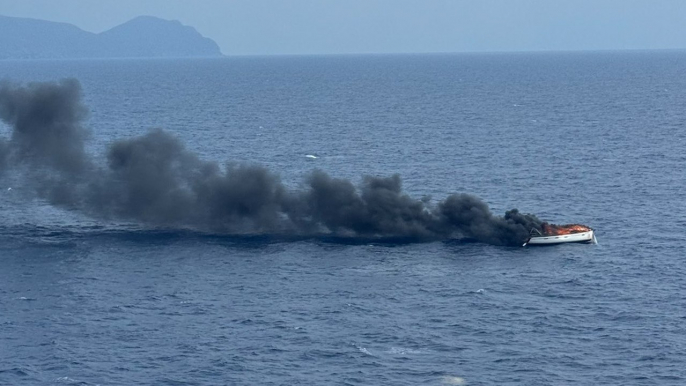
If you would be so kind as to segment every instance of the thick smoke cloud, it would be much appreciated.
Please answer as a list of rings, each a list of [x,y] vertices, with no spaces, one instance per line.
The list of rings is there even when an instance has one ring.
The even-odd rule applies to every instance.
[[[17,87],[5,82],[0,85],[0,118],[13,128],[11,139],[3,145],[4,157],[14,156],[16,161],[30,164],[36,168],[48,165],[55,171],[63,173],[76,174],[84,171],[89,162],[83,149],[88,132],[81,125],[87,110],[80,102],[81,94],[79,82],[72,79],[56,83],[33,83],[26,87]]]
[[[178,139],[159,129],[138,137],[116,141],[108,147],[105,166],[100,166],[85,153],[88,131],[82,126],[87,112],[81,101],[81,89],[77,80],[65,80],[57,83],[35,83],[24,86],[7,83],[0,84],[0,119],[11,127],[10,139],[0,139],[0,173],[9,169],[20,171],[26,185],[32,187],[38,195],[52,204],[98,217],[131,220],[154,225],[190,228],[211,232],[250,234],[329,235],[372,238],[405,238],[417,240],[437,240],[463,238],[499,245],[519,245],[527,236],[531,228],[541,229],[542,222],[532,215],[521,214],[515,209],[502,216],[495,216],[481,199],[467,194],[455,194],[436,204],[412,198],[402,192],[401,180],[398,175],[384,178],[366,176],[359,187],[347,180],[334,178],[317,169],[309,175],[304,189],[297,191],[286,189],[277,175],[260,166],[237,163],[224,165],[202,160],[186,149]]]

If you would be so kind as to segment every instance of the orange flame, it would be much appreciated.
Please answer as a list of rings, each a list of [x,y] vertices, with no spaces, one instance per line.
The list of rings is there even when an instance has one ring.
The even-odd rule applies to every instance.
[[[546,235],[562,235],[590,231],[591,229],[585,225],[577,224],[555,225],[556,224],[543,223],[543,233]]]

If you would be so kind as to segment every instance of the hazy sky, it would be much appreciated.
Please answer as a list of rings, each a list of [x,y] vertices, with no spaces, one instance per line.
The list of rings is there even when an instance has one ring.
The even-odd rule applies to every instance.
[[[202,34],[215,40],[226,55],[266,54],[394,53],[421,52],[564,50],[647,49],[686,48],[686,0],[0,0],[0,15],[36,18],[70,23],[88,31],[101,32],[141,14],[177,20],[194,27]]]

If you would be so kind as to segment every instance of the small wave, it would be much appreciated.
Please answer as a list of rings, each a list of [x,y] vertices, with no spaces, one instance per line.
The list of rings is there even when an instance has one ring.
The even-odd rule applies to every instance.
[[[464,378],[456,376],[445,376],[441,378],[441,383],[448,385],[466,385],[466,381]]]
[[[4,373],[8,373],[19,376],[29,376],[30,370],[26,368],[20,367],[13,367],[15,368],[4,369],[0,368],[0,374]]]
[[[366,355],[373,356],[374,356],[369,350],[364,347],[361,346],[356,344],[352,344],[357,348],[357,350]]]
[[[73,385],[86,385],[90,384],[88,382],[80,381],[74,379],[67,376],[63,376],[65,377],[60,377],[56,379],[56,382],[59,383]]]
[[[419,350],[412,349],[408,348],[396,347],[391,347],[388,351],[389,354],[394,355],[413,355],[420,354],[423,353]]]

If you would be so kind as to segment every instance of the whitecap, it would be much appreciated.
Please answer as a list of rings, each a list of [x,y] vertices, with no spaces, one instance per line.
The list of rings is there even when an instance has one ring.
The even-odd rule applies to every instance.
[[[77,383],[79,384],[83,383],[67,376],[63,376],[65,377],[60,377],[56,379],[56,382],[61,383],[73,384]]]
[[[364,347],[360,346],[356,344],[353,345],[359,350],[357,351],[359,351],[364,354],[371,356],[373,356],[373,354],[368,350]]]
[[[456,376],[446,376],[442,377],[442,383],[448,385],[466,385],[466,381],[464,378]]]
[[[389,354],[396,355],[421,354],[421,351],[408,348],[396,347],[391,347],[388,351]]]

